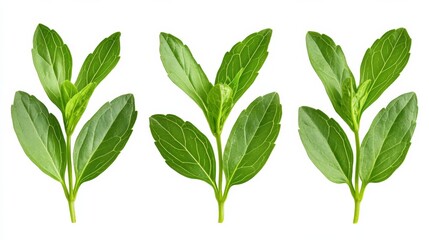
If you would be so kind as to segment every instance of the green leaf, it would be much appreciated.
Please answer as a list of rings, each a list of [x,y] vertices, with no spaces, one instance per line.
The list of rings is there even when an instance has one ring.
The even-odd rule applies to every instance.
[[[96,86],[96,84],[95,83],[91,83],[74,95],[68,102],[65,109],[65,119],[66,131],[69,136],[71,136],[74,130],[85,110],[88,104],[90,98]]]
[[[382,93],[397,79],[399,75],[406,65],[410,56],[411,40],[405,28],[400,28],[395,30],[391,30],[385,33],[381,38],[376,40],[372,46],[366,51],[361,65],[360,74],[361,76],[360,81],[361,83],[367,80],[371,80],[372,82],[367,99],[363,108],[364,110],[370,106],[373,102],[377,100]]]
[[[355,86],[353,81],[349,78],[348,78],[343,81],[342,88],[342,99],[340,103],[341,114],[342,113],[343,114],[342,119],[344,116],[344,120],[349,126],[352,130],[356,129],[355,125],[359,123],[356,119],[360,118],[360,113],[355,111],[354,106],[353,104],[356,92]]]
[[[44,104],[35,97],[31,96],[24,92],[18,91],[15,95],[14,102],[11,109],[14,130],[24,151],[31,161],[42,171],[54,179],[62,183],[64,182],[64,176],[66,165],[66,147],[64,137],[57,119],[54,115],[50,114]]]
[[[94,179],[111,165],[124,147],[130,136],[137,116],[133,95],[127,94],[118,97],[102,106],[88,122],[84,125],[77,138],[75,143],[73,156],[74,158],[74,167],[76,175],[76,182],[75,193],[80,185],[84,182]]]
[[[232,129],[225,148],[224,157],[224,169],[227,182],[226,189],[234,185],[245,183],[251,179],[262,169],[273,149],[280,129],[280,123],[282,112],[280,101],[277,93],[271,93],[254,100],[239,116]]]
[[[261,31],[251,34],[242,41],[234,45],[230,51],[226,53],[216,76],[216,84],[222,83],[229,85],[232,89],[236,89],[234,93],[233,101],[235,104],[238,100],[252,84],[257,76],[259,71],[268,55],[267,51],[272,33],[272,29],[265,29]],[[237,76],[239,76],[236,83],[236,87],[231,86]]]
[[[351,114],[352,109],[348,106],[343,105],[344,100],[343,98],[348,96],[343,96],[344,88],[348,89],[345,93],[356,92],[356,84],[352,73],[348,66],[343,52],[340,46],[336,45],[334,41],[329,36],[320,34],[315,32],[308,32],[306,38],[307,49],[310,61],[313,68],[321,80],[332,104],[335,110],[353,130],[354,129]],[[348,78],[351,82],[347,82]]]
[[[41,24],[39,24],[34,34],[32,54],[33,58],[33,62],[40,80],[45,91],[52,102],[61,110],[63,110],[65,106],[62,102],[61,91],[60,87],[63,82],[71,79],[72,67],[72,58],[69,50],[61,38],[56,32]]]
[[[202,180],[208,183],[215,189],[217,188],[215,182],[216,166],[215,159],[212,147],[206,136],[202,133],[190,122],[186,122],[174,115],[154,115],[150,117],[150,127],[152,135],[155,141],[156,146],[168,165],[177,172],[182,175],[189,178]]]
[[[362,143],[362,147],[360,171],[360,176],[364,184],[371,182],[380,182],[385,180],[393,174],[393,173],[403,162],[411,144],[411,139],[415,128],[418,109],[417,104],[417,99],[415,93],[407,93],[398,97],[389,103],[387,107],[378,113],[370,127]]]
[[[160,33],[160,50],[161,60],[168,75],[172,82],[180,88],[190,97],[194,100],[203,111],[206,117],[208,113],[207,98],[209,92],[213,86],[207,78],[201,67],[194,58],[188,47],[179,39],[170,34],[164,33]]]
[[[352,104],[352,108],[354,112],[354,115],[356,118],[357,123],[359,123],[363,112],[364,110],[364,105],[368,96],[371,83],[371,79],[366,81],[360,84],[354,96],[353,97]]]
[[[208,117],[210,126],[213,134],[217,135],[221,134],[223,127],[224,123],[226,120],[233,106],[233,91],[228,85],[222,84],[216,84],[210,91],[208,95]]]
[[[62,100],[64,106],[66,106],[69,101],[74,95],[78,93],[78,91],[74,84],[72,83],[68,80],[67,80],[63,82],[60,87]]]
[[[300,137],[303,144],[309,157],[316,167],[331,181],[335,183],[347,183],[350,187],[352,180],[353,154],[352,149],[346,134],[338,123],[334,119],[330,118],[321,111],[308,107],[299,107],[299,131]]]
[[[75,84],[78,90],[81,90],[90,83],[94,83],[97,85],[111,72],[118,62],[120,58],[120,34],[121,33],[117,32],[106,38],[96,47],[93,53],[89,54],[85,60],[82,66]]]

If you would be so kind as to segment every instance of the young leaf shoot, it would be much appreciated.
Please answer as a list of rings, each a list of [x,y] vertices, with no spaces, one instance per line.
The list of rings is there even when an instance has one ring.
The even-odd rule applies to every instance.
[[[304,106],[299,109],[299,132],[303,145],[310,159],[326,178],[335,183],[347,183],[355,202],[355,207],[353,223],[358,223],[360,206],[366,188],[369,183],[375,183],[385,181],[402,164],[411,144],[411,139],[415,128],[418,109],[416,95],[412,92],[401,95],[392,101],[377,114],[362,142],[359,135],[361,117],[364,111],[381,96],[384,91],[396,80],[408,61],[410,53],[411,39],[404,27],[387,32],[366,51],[360,68],[360,83],[357,85],[341,48],[329,36],[313,32],[307,32],[306,41],[309,58],[312,66],[324,85],[327,94],[335,110],[338,114],[350,128],[354,135],[355,147],[355,155],[345,132],[337,122],[319,110]]]
[[[72,58],[68,48],[56,31],[50,29],[39,23],[34,35],[32,54],[34,65],[38,74],[40,81],[50,100],[58,107],[62,114],[63,130],[54,115],[48,111],[45,105],[34,96],[21,91],[16,92],[11,111],[14,129],[21,145],[25,153],[38,168],[61,184],[68,201],[71,221],[76,223],[76,218],[74,204],[79,187],[84,182],[95,178],[110,166],[124,147],[130,136],[137,116],[133,95],[129,94],[123,95],[103,105],[83,127],[78,135],[74,146],[72,159],[72,135],[89,102],[91,96],[97,86],[118,63],[120,50],[119,32],[113,34],[101,42],[93,53],[89,54],[82,67],[75,83],[71,83]]]
[[[221,139],[224,124],[235,104],[254,81],[268,54],[267,50],[272,32],[269,28],[258,32],[254,33],[235,45],[230,51],[226,53],[216,77],[214,85],[210,82],[200,66],[193,57],[189,49],[182,41],[170,34],[160,33],[160,53],[162,62],[169,78],[191,98],[201,108],[216,141],[217,155],[217,169],[214,150],[209,140],[196,126],[174,115],[154,115],[150,117],[150,128],[157,148],[170,167],[183,176],[204,181],[214,189],[216,199],[218,203],[218,222],[224,222],[224,203],[232,186],[244,183],[251,179],[259,172],[266,162],[274,147],[280,128],[280,123],[282,111],[278,93],[271,93],[255,99],[239,116],[232,129],[224,150]]]

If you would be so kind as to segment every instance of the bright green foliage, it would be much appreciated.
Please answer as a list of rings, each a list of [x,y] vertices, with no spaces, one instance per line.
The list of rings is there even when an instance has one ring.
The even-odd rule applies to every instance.
[[[233,46],[231,50],[226,53],[217,74],[215,83],[217,84],[221,83],[229,85],[234,89],[234,94],[233,101],[235,104],[238,100],[252,84],[256,78],[260,69],[265,61],[268,55],[267,49],[271,38],[272,33],[272,29],[266,29],[250,35],[240,42]]]
[[[196,179],[202,180],[216,188],[215,178],[216,170],[214,153],[211,145],[207,137],[201,132],[190,122],[186,122],[174,115],[153,115],[150,119],[151,132],[155,140],[155,143],[159,151],[166,161],[167,164],[176,171],[186,177]]]
[[[203,111],[207,118],[208,111],[207,98],[209,92],[213,86],[207,78],[200,65],[198,64],[187,46],[183,44],[181,40],[170,34],[164,33],[160,33],[160,49],[161,59],[165,69],[170,79],[190,97],[194,100]]]
[[[83,127],[78,136],[75,143],[73,156],[75,160],[74,163],[74,168],[76,175],[76,192],[81,183],[94,179],[109,167],[117,157],[127,142],[132,132],[132,128],[138,115],[134,108],[134,97],[130,93],[116,98],[112,102],[104,104]]]
[[[74,129],[79,121],[85,110],[92,94],[95,89],[96,85],[94,83],[90,83],[92,84],[89,84],[84,88],[80,91],[76,93],[73,97],[69,99],[66,105],[65,111],[65,115],[66,123],[65,121],[67,135],[71,135],[73,133]]]
[[[359,137],[360,120],[363,113],[396,79],[408,61],[411,40],[406,30],[402,28],[388,31],[367,50],[362,62],[360,84],[357,86],[340,47],[328,36],[313,32],[309,32],[306,39],[309,58],[312,65],[325,87],[327,93],[335,110],[355,134],[355,164],[353,169],[353,153],[348,139],[344,131],[338,123],[321,111],[302,106],[299,110],[299,134],[309,157],[319,170],[331,181],[337,183],[347,183],[354,199],[355,205],[354,223],[358,223],[360,205],[366,186],[371,182],[381,182],[391,176],[404,160],[409,148],[416,123],[417,113],[417,99],[414,93],[403,94],[394,100],[377,114],[362,143]]]
[[[405,67],[409,59],[411,44],[411,39],[404,28],[398,28],[400,29],[391,30],[385,33],[380,39],[376,40],[372,46],[366,51],[361,65],[360,74],[361,76],[360,81],[361,83],[367,80],[372,80],[370,88],[368,91],[368,97],[363,108],[364,109],[368,108],[373,102],[377,100],[384,91],[398,78],[400,73]]]
[[[118,31],[102,41],[96,48],[93,53],[89,54],[85,60],[82,66],[75,84],[78,90],[82,90],[86,86],[91,83],[95,83],[97,85],[111,72],[118,62],[120,58],[119,54],[120,52],[120,34]]]
[[[232,129],[225,148],[224,157],[224,170],[227,183],[226,182],[227,189],[233,185],[241,184],[246,182],[252,178],[262,169],[273,149],[280,129],[280,121],[282,113],[279,97],[277,93],[271,93],[255,99],[239,116]]]
[[[69,103],[70,99],[75,96],[78,92],[77,88],[76,87],[71,81],[67,80],[63,82],[60,87],[62,101],[66,103]]]
[[[121,96],[106,104],[85,124],[76,140],[73,160],[71,154],[71,138],[74,131],[87,106],[91,96],[96,87],[114,67],[119,59],[119,39],[120,33],[116,33],[102,41],[97,47],[93,54],[90,54],[83,65],[77,81],[73,85],[71,78],[72,58],[69,50],[60,37],[56,32],[43,25],[39,24],[35,32],[32,51],[33,61],[41,83],[49,98],[60,110],[62,114],[64,126],[63,131],[56,117],[48,111],[44,104],[35,97],[20,91],[16,92],[11,111],[14,128],[21,146],[28,157],[45,173],[61,183],[68,202],[72,222],[76,222],[74,203],[78,190],[81,184],[96,177],[110,166],[124,147],[130,136],[137,115],[134,104],[134,97],[130,94]],[[75,181],[73,183],[73,164],[74,162]],[[65,174],[66,170],[68,181],[66,181]]]
[[[309,32],[306,38],[307,48],[310,61],[315,71],[318,75],[325,87],[325,89],[333,105],[335,110],[346,122],[349,126],[353,126],[353,122],[351,114],[350,104],[351,98],[356,89],[356,84],[353,75],[348,66],[343,52],[340,46],[336,45],[334,41],[329,36],[320,34],[315,32]]]
[[[351,146],[346,134],[338,123],[334,119],[330,118],[321,111],[308,107],[301,107],[299,110],[299,131],[301,139],[310,158],[318,169],[331,181],[335,183],[346,183],[351,185],[352,181],[353,155]]]
[[[213,134],[219,134],[222,132],[223,126],[234,104],[233,99],[234,90],[225,84],[216,84],[210,91],[208,95],[208,109],[211,109],[208,113],[208,120]]]
[[[40,24],[34,33],[32,54],[33,56],[33,62],[42,85],[51,101],[62,111],[65,107],[66,103],[62,101],[61,86],[64,81],[71,80],[72,66],[72,59],[70,51],[59,35],[54,31],[45,26]]]
[[[60,182],[64,182],[64,175],[66,167],[66,157],[65,153],[66,146],[63,134],[58,121],[55,116],[48,112],[44,104],[38,100],[35,96],[31,96],[24,92],[18,91],[15,95],[14,102],[12,106],[12,118],[15,131],[19,141],[25,153],[36,166],[49,176]]]
[[[410,146],[413,133],[416,125],[417,111],[417,96],[413,93],[408,93],[400,96],[392,101],[386,108],[381,110],[377,115],[363,140],[362,145],[360,176],[364,185],[372,182],[380,182],[386,180],[401,164],[404,160]]]
[[[216,163],[212,147],[207,137],[190,122],[186,122],[174,115],[154,115],[150,117],[150,127],[156,146],[168,165],[177,172],[184,176],[205,181],[213,187],[219,207],[219,223],[224,220],[224,204],[231,186],[246,182],[255,176],[265,164],[274,147],[274,143],[280,130],[281,108],[279,97],[277,93],[272,93],[256,99],[248,108],[241,113],[232,129],[223,154],[221,139],[224,124],[234,105],[254,81],[268,54],[267,50],[271,34],[271,29],[266,29],[259,32],[252,34],[237,44],[225,55],[214,86],[209,82],[205,74],[193,57],[188,47],[177,38],[169,34],[160,33],[160,47],[161,59],[170,79],[189,96],[193,99],[202,110],[206,118],[217,144],[218,160],[218,169],[216,170]],[[226,178],[226,185],[223,184],[224,174]],[[216,171],[218,175],[218,180],[216,181]]]

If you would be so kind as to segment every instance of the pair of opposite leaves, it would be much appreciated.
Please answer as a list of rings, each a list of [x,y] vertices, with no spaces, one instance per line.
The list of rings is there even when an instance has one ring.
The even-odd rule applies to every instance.
[[[266,29],[251,35],[237,44],[226,54],[216,77],[215,85],[211,84],[185,44],[172,35],[161,33],[161,58],[170,79],[196,102],[203,111],[217,143],[219,171],[216,183],[216,164],[212,146],[206,136],[192,124],[172,115],[155,115],[150,118],[150,127],[157,147],[169,166],[184,176],[205,181],[213,187],[219,207],[219,222],[223,222],[223,206],[231,186],[246,182],[256,175],[266,162],[272,150],[280,129],[281,107],[277,93],[268,94],[253,101],[248,108],[241,113],[233,127],[223,153],[221,138],[223,126],[233,106],[254,81],[268,54],[267,50],[272,30]],[[84,182],[95,178],[111,164],[126,144],[137,116],[132,95],[124,95],[103,106],[83,127],[77,138],[74,149],[73,161],[76,180],[73,185],[71,150],[71,136],[88,103],[90,97],[95,88],[114,67],[119,59],[119,33],[114,34],[101,42],[94,52],[88,56],[82,67],[75,84],[71,83],[71,59],[70,52],[57,33],[40,24],[34,37],[33,60],[41,82],[49,98],[62,112],[67,141],[65,141],[57,119],[47,111],[46,107],[34,97],[22,92],[17,92],[12,110],[14,127],[21,145],[28,156],[41,170],[61,183],[69,203],[71,218],[75,222],[74,202],[79,186]],[[319,35],[319,41],[313,42],[313,48],[309,47],[309,54],[314,68],[321,78],[330,97],[340,103],[346,98],[344,92],[331,91],[345,88],[344,82],[353,87],[355,80],[341,74],[346,63],[341,51],[327,36],[309,33],[307,39],[307,46]],[[323,159],[325,152],[338,142],[338,138],[332,141],[329,129],[333,127],[328,125],[328,135],[323,135],[324,125],[316,121],[317,117],[326,116],[319,111],[308,108],[300,108],[300,134],[310,158],[321,171],[331,180],[336,177],[338,166],[343,166],[344,158],[331,151],[333,158]],[[317,156],[317,149],[308,134],[313,134],[316,139],[328,141],[321,153],[322,158]],[[360,92],[355,87],[349,90],[351,102]],[[394,81],[407,62],[405,61],[402,67],[384,89]],[[374,85],[366,84],[365,91],[370,91]],[[64,177],[67,167],[68,173],[68,186]],[[342,129],[332,119],[328,119],[337,128]],[[306,126],[312,126],[320,130],[314,132]],[[225,174],[226,182],[223,189],[223,174]],[[409,43],[405,56],[408,61]],[[404,29],[394,30],[404,32],[408,38]]]

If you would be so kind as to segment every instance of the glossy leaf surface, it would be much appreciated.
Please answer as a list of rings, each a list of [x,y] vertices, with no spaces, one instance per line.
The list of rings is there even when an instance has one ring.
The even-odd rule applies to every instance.
[[[268,47],[272,33],[272,29],[263,29],[265,30],[251,34],[242,41],[234,45],[230,51],[226,53],[216,76],[216,84],[222,83],[228,85],[233,89],[235,89],[234,94],[233,101],[235,104],[238,100],[252,84],[256,78],[260,69],[268,55]],[[233,82],[235,78],[237,82]]]
[[[116,32],[107,38],[104,39],[96,48],[93,53],[89,54],[85,60],[82,66],[75,84],[78,90],[80,91],[90,83],[94,83],[97,85],[111,72],[118,62],[120,58],[120,33]]]
[[[155,141],[156,146],[168,165],[177,172],[186,177],[205,181],[216,189],[215,177],[216,171],[216,166],[214,154],[212,147],[206,136],[202,133],[190,122],[186,122],[174,115],[154,115],[150,117],[150,127],[152,135]]]
[[[208,117],[210,126],[213,134],[219,134],[222,132],[223,126],[233,106],[233,91],[228,85],[222,84],[216,84],[210,91],[208,95]]]
[[[66,106],[69,101],[74,95],[78,93],[78,91],[74,84],[72,83],[68,80],[67,80],[63,82],[60,87],[62,100],[63,104]]]
[[[200,65],[197,63],[188,47],[179,39],[172,35],[165,33],[160,33],[160,48],[161,60],[168,75],[172,82],[180,88],[190,97],[194,100],[203,111],[206,116],[208,112],[207,107],[207,98],[209,92],[213,86],[207,78]]]
[[[375,118],[371,126],[362,143],[362,148],[360,175],[363,183],[376,182],[380,182],[385,180],[393,174],[393,173],[403,162],[411,144],[411,139],[415,128],[418,109],[417,104],[417,99],[415,93],[408,93],[400,96],[392,101],[386,108],[381,110]]]
[[[353,123],[350,105],[344,104],[347,100],[346,97],[350,97],[356,90],[356,84],[353,75],[348,66],[343,52],[340,46],[336,45],[334,41],[329,36],[313,32],[308,32],[306,38],[306,42],[309,59],[313,68],[321,80],[324,86],[330,100],[335,110],[346,122],[353,129]]]
[[[88,122],[84,125],[77,138],[75,143],[73,155],[74,159],[74,165],[76,176],[76,190],[84,182],[94,179],[109,167],[114,161],[124,147],[130,136],[138,113],[135,111],[134,98],[131,94],[126,94],[118,97],[112,101],[103,105]]]
[[[72,134],[74,130],[85,110],[88,104],[90,98],[95,88],[95,83],[90,83],[84,88],[73,96],[67,103],[65,110],[66,130],[67,134],[70,135]]]
[[[352,149],[346,134],[339,124],[334,119],[330,118],[321,111],[308,107],[301,107],[299,110],[298,125],[299,123],[299,133],[303,144],[309,157],[316,167],[331,181],[335,183],[344,183],[351,184],[353,161],[353,154]]]
[[[385,33],[380,39],[376,40],[372,46],[366,52],[362,62],[360,71],[361,77],[360,81],[361,83],[367,80],[371,80],[371,84],[368,96],[363,109],[368,108],[373,102],[377,100],[380,96],[399,76],[399,75],[406,65],[410,56],[411,40],[407,32],[403,27],[395,30],[391,30]]]
[[[280,123],[282,112],[279,97],[277,93],[270,93],[253,101],[248,108],[243,111],[238,118],[232,129],[225,148],[224,157],[224,169],[227,182],[227,188],[233,185],[241,184],[246,182],[253,178],[263,167],[272,151],[275,145],[275,141],[278,135],[280,128]]]
[[[36,97],[31,96],[24,92],[16,91],[14,102],[11,109],[14,130],[24,151],[31,161],[41,170],[46,174],[58,181],[63,183],[66,164],[66,147],[64,137],[58,121]]]
[[[33,48],[32,50],[33,62],[40,80],[45,91],[50,99],[59,109],[63,110],[66,105],[62,102],[60,86],[66,80],[70,80],[72,71],[72,58],[69,49],[55,30],[52,30],[41,24],[39,24],[34,34],[33,41]]]

